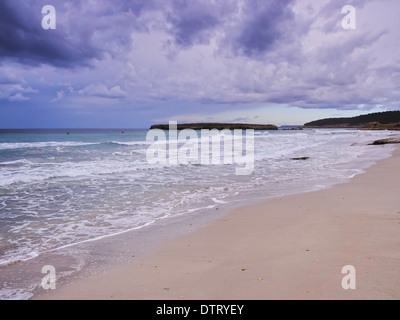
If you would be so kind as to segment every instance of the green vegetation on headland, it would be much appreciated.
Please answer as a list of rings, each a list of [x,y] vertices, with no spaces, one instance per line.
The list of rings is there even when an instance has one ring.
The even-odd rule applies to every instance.
[[[177,130],[191,129],[196,130],[208,129],[210,130],[214,129],[221,130],[227,129],[232,130],[237,129],[248,130],[246,129],[263,130],[278,130],[278,127],[270,124],[266,125],[260,124],[247,124],[225,123],[192,123],[188,124],[177,124]],[[149,129],[154,129],[169,130],[169,124],[157,124],[159,125],[154,125]]]
[[[400,130],[400,111],[389,111],[387,112],[373,113],[350,118],[331,118],[319,120],[307,123],[303,126],[306,128],[357,128],[367,130]]]

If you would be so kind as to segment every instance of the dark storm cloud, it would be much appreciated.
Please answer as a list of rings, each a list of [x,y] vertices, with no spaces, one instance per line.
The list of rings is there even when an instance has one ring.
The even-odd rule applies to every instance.
[[[230,17],[232,13],[237,12],[237,3],[228,0],[215,2],[207,0],[172,0],[167,11],[167,20],[172,26],[169,31],[174,37],[176,44],[183,47],[188,47],[200,43],[208,43],[211,33],[215,31],[217,26],[221,25],[224,21]]]
[[[66,32],[65,28],[59,28],[55,30],[46,30],[42,29],[41,24],[42,16],[41,12],[42,6],[46,4],[41,1],[18,1],[2,0],[0,3],[0,58],[7,58],[19,62],[31,64],[50,64],[58,66],[67,66],[73,64],[85,64],[90,58],[100,57],[100,51],[87,44],[85,35],[79,35],[71,38]]]
[[[112,55],[115,50],[130,46],[130,36],[133,31],[152,33],[152,21],[141,21],[141,16],[146,12],[158,12],[161,20],[158,28],[169,33],[178,47],[185,49],[197,44],[207,44],[216,32],[222,28],[226,43],[237,54],[251,57],[259,55],[271,49],[278,39],[285,35],[284,24],[294,16],[288,6],[292,0],[257,1],[245,2],[239,20],[236,16],[239,12],[239,5],[238,1],[182,0],[120,0],[112,1],[100,0],[89,2],[75,0],[69,1],[53,0],[51,4],[57,9],[57,30],[43,30],[41,26],[42,14],[40,9],[49,2],[44,0],[32,1],[1,0],[0,5],[0,57],[26,64],[48,64],[59,67],[90,65],[93,59],[101,59],[107,51]],[[228,24],[234,27],[233,36],[228,32],[223,28]]]
[[[166,19],[171,25],[169,31],[172,35],[176,44],[186,49],[192,45],[208,43],[211,37],[221,29],[223,36],[223,44],[236,55],[244,55],[250,57],[254,57],[259,56],[272,49],[277,41],[289,35],[288,26],[295,16],[289,6],[294,0],[256,0],[240,2],[236,1],[184,0],[172,0],[166,7]]]
[[[70,67],[86,65],[90,65],[92,59],[101,59],[107,51],[111,54],[122,46],[130,46],[130,32],[136,30],[147,31],[145,25],[138,24],[138,18],[144,11],[156,8],[158,2],[150,0],[137,0],[133,1],[121,0],[113,1],[99,0],[90,2],[75,0],[66,1],[54,0],[50,2],[45,0],[25,1],[0,0],[0,57],[21,63],[33,65],[48,64],[60,67]],[[55,30],[43,30],[42,25],[42,7],[50,3],[56,8],[57,23]]]
[[[160,6],[162,6],[163,0],[121,0],[117,1],[113,0],[112,3],[114,9],[112,10],[113,12],[130,11],[137,17],[141,15],[143,11],[149,10],[153,10]]]
[[[174,26],[174,31],[175,42],[179,45],[186,47],[190,46],[197,42],[203,42],[207,41],[207,37],[201,37],[205,31],[209,30],[215,26],[219,22],[216,18],[209,14],[205,14],[199,15],[197,14],[192,16],[187,16],[171,17],[170,20]]]
[[[263,1],[252,1],[247,3],[243,10],[244,14],[244,22],[240,29],[239,34],[234,41],[234,49],[237,53],[241,53],[251,57],[260,55],[272,49],[278,40],[283,39],[286,35],[286,27],[294,17],[292,10],[288,6],[293,0],[285,0]]]
[[[194,101],[192,112],[198,112],[198,104],[211,109],[226,110],[250,105],[275,104],[309,108],[328,108],[347,109],[359,107],[368,108],[377,104],[389,107],[398,103],[400,94],[396,85],[400,80],[398,49],[398,0],[342,0],[328,1],[294,0],[79,0],[0,0],[0,99],[12,101],[55,101],[69,105],[85,103],[91,99],[107,101],[154,102],[166,105],[174,110],[176,101]],[[341,27],[342,5],[353,4],[357,9],[357,30],[345,30]],[[57,30],[42,30],[42,6],[52,4],[57,9]],[[74,69],[60,71],[45,65]]]

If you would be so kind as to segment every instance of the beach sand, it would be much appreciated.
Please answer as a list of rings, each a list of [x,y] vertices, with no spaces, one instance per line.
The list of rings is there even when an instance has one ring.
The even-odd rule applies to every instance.
[[[36,299],[348,299],[400,299],[400,151],[398,147],[392,157],[381,161],[362,174],[355,177],[350,182],[319,191],[270,199],[258,204],[236,209],[194,232],[168,240],[153,253],[128,264],[117,267],[103,274],[79,280],[41,296]],[[356,270],[356,290],[343,290],[341,283],[344,276],[341,272],[344,265],[353,265]],[[370,146],[379,150],[380,146]]]

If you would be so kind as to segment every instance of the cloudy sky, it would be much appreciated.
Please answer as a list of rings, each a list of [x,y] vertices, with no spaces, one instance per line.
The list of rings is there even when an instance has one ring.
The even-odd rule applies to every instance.
[[[171,120],[183,122],[238,122],[288,124],[296,124],[327,117],[350,116],[372,112],[400,109],[400,31],[399,24],[400,0],[126,0],[29,0],[0,0],[0,128],[71,128],[75,127],[144,128],[151,124]],[[42,25],[42,9],[43,5],[53,5],[56,10],[56,30],[43,30]],[[345,30],[342,26],[342,7],[351,4],[356,8],[356,30]]]

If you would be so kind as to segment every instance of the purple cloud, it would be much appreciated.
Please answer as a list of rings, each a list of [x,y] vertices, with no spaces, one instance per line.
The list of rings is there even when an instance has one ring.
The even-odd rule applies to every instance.
[[[294,1],[290,0],[280,0],[266,1],[258,0],[249,2],[243,11],[244,15],[242,26],[241,24],[239,34],[234,40],[233,47],[236,52],[244,54],[249,57],[258,56],[272,49],[276,42],[284,39],[287,34],[285,28],[286,25],[293,22],[294,14],[288,5]]]
[[[1,0],[0,5],[0,103],[44,106],[47,102],[54,107],[49,112],[62,109],[53,105],[62,106],[70,112],[86,108],[81,114],[89,114],[100,101],[103,110],[134,110],[136,119],[147,121],[181,115],[186,116],[204,114],[203,119],[241,109],[243,113],[228,118],[255,119],[256,114],[246,114],[246,109],[268,108],[272,105],[310,109],[396,109],[400,104],[400,92],[396,84],[400,82],[399,31],[397,13],[400,9],[400,3],[395,0],[343,0],[318,2],[306,0],[223,0],[114,0],[72,1],[52,0],[19,1]],[[57,9],[57,30],[43,30],[41,26],[41,8],[49,3]],[[343,30],[341,26],[341,8],[349,3],[357,9],[357,30]],[[141,110],[141,117],[136,110]]]
[[[45,1],[40,1],[30,2],[24,1],[17,4],[13,1],[7,0],[2,0],[0,4],[0,58],[15,61],[26,64],[51,64],[57,66],[68,66],[85,64],[89,60],[100,56],[100,51],[90,45],[90,31],[86,36],[75,34],[75,37],[68,33],[69,29],[59,28],[56,30],[47,31],[42,29],[41,24],[41,9]],[[60,12],[62,12],[62,6],[59,6]]]
[[[126,92],[122,90],[120,86],[115,86],[109,89],[106,86],[102,85],[94,85],[92,84],[79,91],[78,93],[82,95],[96,96],[106,98],[117,99],[126,97],[127,93]]]
[[[175,1],[171,4],[173,9],[167,16],[167,20],[173,25],[170,31],[173,35],[177,44],[184,47],[191,46],[196,43],[203,43],[208,42],[209,38],[207,35],[207,31],[213,30],[218,23],[218,18],[209,6],[199,6],[197,1]]]

